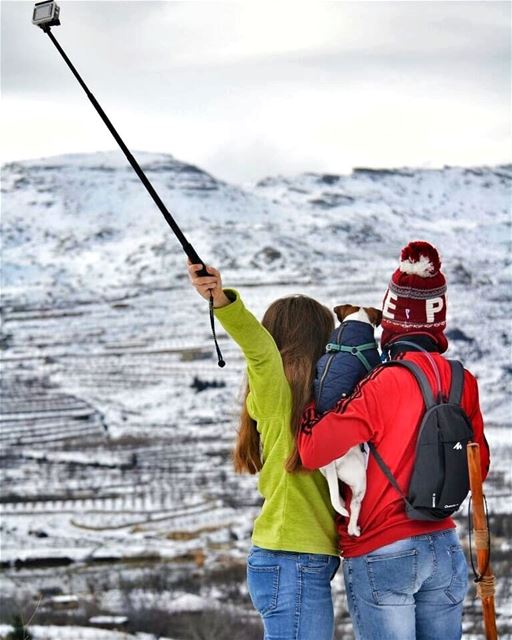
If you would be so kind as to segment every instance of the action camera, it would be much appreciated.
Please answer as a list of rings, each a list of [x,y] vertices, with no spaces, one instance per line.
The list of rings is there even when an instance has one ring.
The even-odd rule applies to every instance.
[[[32,23],[44,29],[52,26],[56,26],[60,25],[59,16],[60,9],[54,0],[45,0],[45,1],[36,3],[33,12]]]

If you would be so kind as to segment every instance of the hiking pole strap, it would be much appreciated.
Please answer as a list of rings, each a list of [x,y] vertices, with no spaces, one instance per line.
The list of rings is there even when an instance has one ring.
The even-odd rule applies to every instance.
[[[475,528],[471,515],[471,508],[472,498],[468,503],[468,527],[469,549],[469,554],[474,577],[474,582],[478,584],[486,577],[488,569],[490,565],[491,553],[491,542],[488,510],[486,498],[483,494],[483,500],[485,511],[486,526],[479,529]],[[476,551],[484,551],[486,559],[484,566],[477,571],[474,564],[472,546],[472,531],[474,538]]]
[[[203,270],[197,275],[208,275],[203,262],[185,236],[171,214],[167,209],[154,188],[118,133],[110,120],[94,96],[89,89],[72,63],[52,33],[50,27],[43,28],[63,58],[105,124],[123,152],[130,164],[150,195],[174,233],[192,264],[203,264]]]

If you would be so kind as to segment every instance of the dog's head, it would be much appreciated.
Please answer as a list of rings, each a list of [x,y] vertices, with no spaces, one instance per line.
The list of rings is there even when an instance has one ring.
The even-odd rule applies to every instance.
[[[334,312],[341,323],[348,319],[366,322],[376,327],[380,325],[382,318],[382,314],[381,310],[371,307],[361,307],[348,304],[345,304],[334,307]]]

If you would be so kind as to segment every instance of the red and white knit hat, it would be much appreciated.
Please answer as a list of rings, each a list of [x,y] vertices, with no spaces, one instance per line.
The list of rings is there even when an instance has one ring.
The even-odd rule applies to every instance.
[[[382,347],[402,334],[411,333],[429,334],[437,343],[443,353],[448,345],[444,332],[446,325],[446,279],[440,270],[441,264],[439,255],[435,247],[425,241],[413,241],[402,249],[399,267],[392,275],[383,303],[382,333],[381,342]]]

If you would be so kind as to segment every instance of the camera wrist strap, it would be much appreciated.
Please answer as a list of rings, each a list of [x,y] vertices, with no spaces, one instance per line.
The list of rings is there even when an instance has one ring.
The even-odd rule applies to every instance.
[[[217,363],[220,368],[224,367],[226,363],[223,358],[218,342],[216,334],[215,325],[214,306],[213,295],[210,291],[209,306],[209,313],[211,329],[217,355],[218,362]]]

